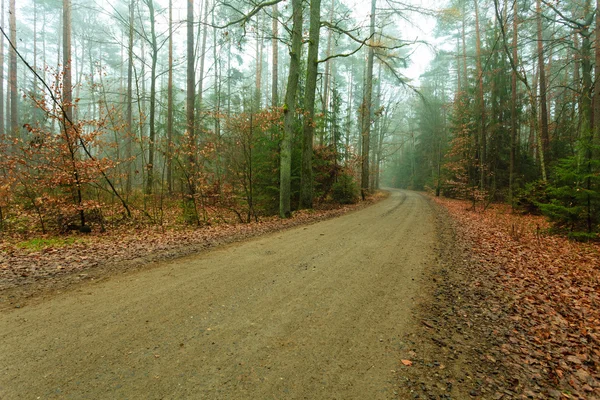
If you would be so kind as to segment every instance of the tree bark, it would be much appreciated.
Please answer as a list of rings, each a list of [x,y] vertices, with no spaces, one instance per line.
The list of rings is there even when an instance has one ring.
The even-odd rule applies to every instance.
[[[151,35],[150,42],[152,54],[151,55],[151,71],[149,115],[149,129],[148,158],[147,169],[146,194],[153,194],[154,174],[155,142],[156,138],[155,118],[156,98],[156,74],[158,54],[158,47],[155,26],[155,17],[153,0],[146,0],[149,12]]]
[[[292,9],[293,19],[291,35],[291,48],[290,55],[289,72],[284,105],[284,130],[281,142],[280,155],[280,205],[279,209],[281,218],[289,218],[291,214],[291,163],[292,141],[294,134],[294,130],[296,115],[296,101],[300,70],[300,62],[302,42],[302,29],[303,13],[302,0],[292,0]]]
[[[4,93],[4,42],[5,40],[3,35],[0,39],[0,136],[3,136],[5,133]],[[4,0],[0,0],[1,4],[0,9],[0,24],[4,27],[4,18],[5,2]]]
[[[304,104],[305,110],[303,129],[302,154],[301,180],[300,195],[300,209],[307,209],[313,207],[313,176],[312,172],[313,142],[315,126],[315,119],[314,117],[315,105],[316,86],[318,71],[319,34],[320,28],[320,12],[321,0],[310,0],[310,23],[306,83]]]
[[[518,126],[517,115],[517,75],[515,70],[513,68],[511,75],[511,123],[510,146],[509,177],[509,201],[513,204],[514,184],[516,155],[517,133]],[[518,64],[518,2],[514,1],[513,4],[513,21],[512,44],[512,56],[515,64]]]
[[[323,80],[323,101],[322,105],[323,119],[323,125],[320,131],[319,144],[324,146],[325,142],[325,135],[328,129],[330,94],[331,68],[332,60],[328,59],[325,64],[325,70]],[[331,57],[332,45],[332,29],[328,29],[326,57],[327,58]],[[331,3],[329,18],[329,22],[333,25],[334,0],[332,0]]]
[[[260,31],[260,14],[257,15],[256,24],[256,68],[254,100],[255,104],[255,109],[259,111],[262,107],[262,96],[261,92],[262,86],[262,70],[263,64],[262,60],[263,52],[263,39],[262,35]]]
[[[126,142],[127,171],[126,186],[126,193],[128,194],[132,192],[133,170],[132,154],[133,130],[133,114],[132,110],[133,104],[133,47],[134,25],[134,18],[135,0],[131,0],[129,7],[129,20],[128,55],[127,78],[127,94],[126,117],[127,128],[126,135],[127,135]]]
[[[596,81],[595,85],[594,104],[594,110],[593,133],[594,140],[598,141],[600,137],[600,0],[596,0],[596,26],[595,33],[596,31],[595,54],[595,77]]]
[[[274,4],[272,7],[273,18],[272,19],[272,32],[273,36],[272,41],[272,102],[272,107],[276,108],[279,104],[278,91],[278,18],[278,5]]]
[[[480,121],[478,121],[479,158],[480,179],[479,186],[483,191],[486,187],[485,177],[486,179],[486,156],[487,148],[485,123],[486,125],[486,119],[483,84],[483,72],[481,60],[481,44],[479,20],[479,13],[478,0],[474,0],[475,12],[476,47],[476,62],[478,90],[477,103],[477,110],[479,113]]]
[[[593,120],[592,93],[593,84],[592,79],[591,48],[591,33],[588,25],[580,30],[580,34],[582,38],[581,47],[581,55],[580,59],[581,67],[582,89],[581,102],[581,116],[580,139],[589,140],[592,130],[591,124]],[[584,13],[587,18],[591,11],[591,0],[586,0],[584,7]]]
[[[72,116],[73,111],[72,108],[72,94],[71,67],[72,63],[71,56],[71,0],[63,0],[63,89],[62,95],[63,99],[63,109],[67,118],[72,121],[73,117]]]
[[[173,130],[173,19],[172,0],[169,0],[169,49],[168,72],[167,95],[167,134],[166,157],[167,170],[166,174],[168,194],[171,194],[173,190],[172,183],[172,152]]]
[[[365,85],[364,98],[362,106],[362,127],[361,166],[361,188],[363,199],[369,191],[369,169],[370,135],[372,109],[372,94],[374,51],[375,22],[376,4],[376,0],[371,0],[370,31],[370,45],[368,51],[366,76],[365,79]]]
[[[468,87],[467,65],[466,42],[466,31],[465,27],[466,23],[465,18],[466,13],[465,8],[465,3],[464,5],[465,0],[462,0],[462,33],[461,37],[462,41],[462,54],[463,60],[462,64],[463,74],[463,91],[467,92],[466,91]]]
[[[206,53],[207,31],[207,27],[208,11],[210,3],[208,0],[206,0],[204,6],[203,30],[202,37],[202,43],[200,51],[200,62],[198,82],[198,102],[199,112],[202,112],[203,105],[202,104],[203,101],[204,81],[205,57]]]
[[[537,52],[539,75],[538,73],[539,91],[540,117],[540,131],[542,143],[542,149],[539,150],[544,152],[545,159],[548,159],[549,141],[548,116],[547,103],[547,87],[545,66],[544,51],[542,17],[541,0],[536,0],[536,9],[537,39]]]
[[[10,0],[9,5],[9,21],[10,39],[13,44],[14,50],[11,46],[9,53],[9,74],[10,96],[10,132],[11,136],[16,137],[18,134],[18,112],[17,71],[17,54],[15,49],[17,48],[16,23],[16,13],[15,0]]]

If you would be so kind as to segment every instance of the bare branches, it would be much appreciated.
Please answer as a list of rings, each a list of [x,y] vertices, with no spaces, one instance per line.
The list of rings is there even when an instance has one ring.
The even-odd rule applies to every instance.
[[[218,29],[224,29],[231,26],[240,24],[243,27],[255,15],[263,9],[270,7],[283,1],[284,0],[272,0],[268,1],[254,5],[253,9],[246,13],[239,10],[227,2],[221,3],[225,6],[229,8],[242,15],[243,16],[238,19],[230,22],[224,25],[220,25],[208,24],[208,26]]]
[[[354,50],[348,53],[343,53],[332,55],[321,60],[318,60],[317,63],[323,63],[336,58],[346,58],[351,56],[355,54],[366,45],[366,40],[365,42],[361,42],[360,46]]]
[[[587,16],[585,20],[581,20],[577,21],[564,15],[554,4],[546,0],[542,0],[543,4],[553,10],[556,14],[560,16],[564,22],[564,24],[575,30],[579,31],[582,36],[587,36],[591,35],[589,28],[593,21],[595,15],[595,11],[590,12]]]
[[[375,43],[371,42],[372,36],[370,36],[364,39],[361,39],[354,35],[351,30],[347,30],[342,28],[338,26],[325,21],[321,21],[321,26],[327,27],[333,31],[344,35],[348,37],[361,46],[352,51],[348,53],[335,54],[318,61],[318,63],[322,63],[335,58],[344,58],[349,57],[357,53],[361,48],[365,47],[370,47],[376,50],[396,50],[405,47],[411,43],[402,43],[398,45],[394,46],[390,46],[384,45],[380,42]]]

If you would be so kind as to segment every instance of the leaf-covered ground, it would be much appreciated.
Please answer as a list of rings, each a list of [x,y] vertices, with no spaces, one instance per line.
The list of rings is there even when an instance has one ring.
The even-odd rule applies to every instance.
[[[238,241],[251,237],[338,216],[363,207],[381,199],[385,194],[379,193],[366,201],[355,205],[339,206],[330,206],[315,210],[295,212],[290,219],[283,220],[277,217],[262,218],[259,222],[230,224],[225,223],[197,228],[174,228],[167,229],[149,226],[114,229],[105,233],[82,234],[54,237],[39,236],[25,240],[17,238],[5,238],[0,244],[0,308],[20,307],[39,295],[63,289],[75,283],[85,280],[103,279],[108,276],[149,266],[161,261],[196,253],[216,245]]]
[[[484,211],[472,211],[470,203],[444,199],[436,199],[448,212],[454,221],[455,244],[465,254],[464,259],[451,261],[457,267],[455,272],[443,267],[438,272],[434,305],[428,310],[429,320],[425,320],[423,329],[438,346],[450,353],[450,359],[471,357],[471,362],[478,365],[479,372],[465,378],[473,388],[471,395],[478,398],[600,399],[600,245],[575,243],[563,238],[546,234],[547,226],[543,218],[513,214],[507,206],[494,206]]]

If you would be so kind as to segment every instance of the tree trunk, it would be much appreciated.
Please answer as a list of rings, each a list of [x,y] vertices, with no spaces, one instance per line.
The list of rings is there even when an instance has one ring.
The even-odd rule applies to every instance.
[[[196,153],[197,142],[195,132],[195,69],[194,46],[194,19],[193,6],[194,0],[187,0],[187,19],[186,23],[187,33],[187,50],[186,59],[187,63],[186,70],[186,110],[187,154],[186,167],[187,171],[186,176],[187,191],[186,207],[187,209],[185,217],[190,223],[193,222],[200,225],[195,198],[196,192],[195,177],[197,170],[197,158]],[[206,25],[203,36],[206,37]]]
[[[370,190],[373,192],[379,188],[379,158],[380,152],[379,152],[381,144],[380,141],[380,130],[381,126],[380,122],[381,86],[381,70],[382,72],[381,64],[378,65],[377,92],[374,103],[374,108],[379,114],[375,116],[374,127],[374,131],[373,140],[374,138],[372,157],[372,178],[370,184]]]
[[[259,111],[262,107],[261,101],[262,97],[261,91],[262,81],[262,68],[263,64],[262,60],[263,50],[263,39],[262,35],[260,31],[260,13],[256,20],[256,68],[254,100],[255,104],[255,109]]]
[[[517,77],[516,70],[513,69],[511,76],[511,122],[510,145],[509,178],[509,200],[511,204],[513,203],[515,170],[517,137],[518,122],[517,119]],[[515,64],[518,64],[518,4],[515,0],[513,4],[513,21],[512,44],[512,57]]]
[[[33,0],[33,67],[34,71],[38,72],[37,57],[37,38],[38,34],[37,30],[38,16],[37,12],[38,8],[36,0]],[[33,81],[33,90],[34,96],[38,96],[38,80],[34,78]]]
[[[580,34],[582,38],[581,47],[581,55],[580,59],[581,63],[582,90],[581,103],[581,124],[580,139],[585,140],[589,140],[592,130],[591,126],[593,118],[592,117],[593,112],[592,103],[592,90],[593,86],[592,77],[591,50],[591,33],[588,25],[580,30]],[[591,0],[586,0],[584,7],[584,13],[587,19],[591,11]]]
[[[214,144],[217,150],[214,160],[217,190],[220,197],[222,193],[221,188],[221,167],[219,151],[221,139],[220,123],[221,89],[221,60],[218,56],[220,49],[219,50],[217,41],[218,33],[215,22],[215,7],[213,7],[212,12],[213,38],[213,59],[215,60],[214,79],[214,100],[215,98],[214,113],[215,116],[214,121]],[[260,88],[260,82],[258,82],[259,90]]]
[[[318,72],[318,62],[320,19],[320,12],[321,0],[310,0],[310,23],[306,83],[304,104],[305,110],[303,129],[302,154],[301,182],[300,193],[300,209],[308,209],[313,207],[313,178],[312,169],[313,143],[315,124],[314,112],[315,108],[316,85]]]
[[[300,70],[300,62],[302,42],[302,28],[303,13],[302,0],[292,0],[292,9],[293,19],[291,35],[291,48],[290,55],[289,72],[284,105],[284,130],[281,142],[280,157],[280,218],[289,218],[291,214],[291,163],[292,141],[294,134],[294,130],[296,115],[296,101]]]
[[[173,19],[172,0],[169,0],[169,49],[168,72],[167,95],[167,134],[166,157],[167,170],[166,174],[168,193],[171,194],[173,190],[172,183],[172,151],[173,129]]]
[[[353,98],[353,79],[354,77],[351,71],[350,73],[348,89],[348,98],[347,102],[348,106],[347,113],[347,118],[345,130],[345,145],[344,156],[345,166],[347,167],[350,160],[350,136],[352,125]]]
[[[196,145],[194,120],[195,92],[195,69],[194,46],[194,25],[193,0],[188,0],[187,3],[187,55],[186,59],[187,63],[186,96],[186,129],[187,129],[189,153],[188,158],[188,173],[192,175],[195,168],[195,149]],[[193,195],[194,191],[190,189],[189,195]],[[190,188],[193,186],[189,182]]]
[[[542,143],[542,149],[539,151],[543,151],[546,160],[547,159],[549,147],[548,113],[547,107],[546,78],[544,54],[543,32],[542,19],[541,0],[536,0],[536,4],[537,42],[537,46],[538,68],[539,72],[538,76],[539,88],[540,118],[540,132]]]
[[[594,140],[598,141],[600,137],[600,0],[596,0],[596,26],[595,33],[596,31],[595,54],[595,76],[596,82],[595,86],[594,109],[593,134]]]
[[[86,225],[84,210],[82,206],[83,199],[82,192],[82,187],[79,172],[76,164],[77,154],[77,134],[73,122],[73,109],[71,75],[71,67],[72,63],[71,56],[71,0],[63,0],[63,85],[62,89],[63,125],[65,136],[65,141],[69,150],[73,172],[74,181],[75,202],[78,207],[81,227]]]
[[[133,119],[132,115],[133,99],[133,46],[134,24],[134,18],[135,0],[131,0],[129,7],[129,20],[128,55],[127,78],[127,94],[126,117],[127,128],[126,133],[127,137],[126,142],[127,172],[126,185],[126,193],[130,194],[132,190],[133,170],[132,154],[133,130]]]
[[[462,88],[461,73],[460,49],[460,47],[459,36],[457,32],[457,40],[456,47],[457,51],[456,56],[456,60],[457,70],[456,68],[457,76],[457,94],[461,93]]]
[[[14,50],[11,46],[9,53],[9,74],[10,96],[10,132],[11,136],[16,137],[18,134],[18,109],[17,74],[17,54],[15,49],[17,48],[16,23],[16,13],[15,0],[10,0],[9,5],[9,21],[10,39],[14,47]]]
[[[465,93],[468,87],[467,64],[466,43],[466,39],[465,24],[466,26],[465,17],[466,12],[465,9],[465,3],[464,5],[465,0],[462,0],[462,33],[461,37],[462,41],[462,56],[463,60],[462,64],[463,72],[463,90]]]
[[[475,12],[476,49],[476,61],[478,90],[477,103],[477,110],[479,113],[480,121],[478,121],[479,158],[480,177],[480,181],[479,183],[480,189],[485,190],[486,186],[486,154],[487,150],[486,145],[486,128],[485,130],[486,119],[483,84],[483,72],[481,60],[481,44],[479,20],[479,13],[478,0],[474,0]]]
[[[5,40],[3,35],[0,39],[0,136],[3,136],[5,133],[4,93],[4,44]],[[0,0],[1,4],[0,9],[0,24],[4,27],[4,0]]]
[[[156,75],[158,52],[158,46],[155,27],[154,0],[146,0],[149,12],[151,35],[150,42],[152,54],[151,55],[151,77],[150,88],[149,133],[148,155],[147,170],[147,177],[145,193],[148,194],[153,194],[154,174],[155,142],[156,138],[155,118],[156,94]]]
[[[369,170],[370,134],[372,109],[372,94],[374,51],[375,22],[376,4],[376,0],[371,0],[370,31],[370,45],[368,51],[366,76],[365,81],[364,99],[362,106],[362,142],[361,155],[362,159],[361,172],[361,188],[363,199],[369,191]]]
[[[273,36],[272,41],[272,102],[272,107],[276,108],[279,104],[278,93],[278,18],[278,5],[274,4],[272,7],[272,11],[273,15],[272,20],[272,32]]]
[[[62,95],[63,103],[63,107],[66,118],[73,121],[72,111],[72,94],[71,67],[72,63],[71,56],[71,0],[63,0],[63,91]]]
[[[203,30],[202,37],[202,43],[200,51],[200,62],[198,82],[198,106],[199,112],[201,115],[203,108],[203,95],[204,85],[203,87],[204,79],[205,57],[206,52],[207,32],[208,9],[210,4],[208,0],[206,0],[204,6]]]
[[[323,101],[322,105],[323,119],[323,125],[319,136],[319,145],[325,145],[325,136],[327,131],[329,118],[329,107],[331,72],[331,66],[332,60],[327,60],[325,64],[325,70],[323,80]],[[331,57],[332,45],[332,29],[328,29],[326,58]],[[334,0],[332,0],[329,17],[329,21],[333,26]]]

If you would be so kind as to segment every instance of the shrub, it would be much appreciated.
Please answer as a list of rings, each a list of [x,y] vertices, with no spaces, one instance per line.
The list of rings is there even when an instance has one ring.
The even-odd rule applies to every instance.
[[[517,192],[514,199],[514,206],[528,214],[541,215],[540,204],[550,203],[550,199],[548,195],[548,185],[542,181],[536,181],[527,184],[525,187]]]
[[[342,204],[352,204],[358,202],[359,198],[359,192],[358,187],[351,176],[346,174],[341,174],[338,178],[337,182],[334,183],[332,189],[332,197],[335,202]]]

